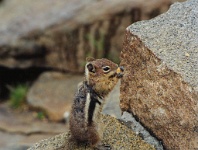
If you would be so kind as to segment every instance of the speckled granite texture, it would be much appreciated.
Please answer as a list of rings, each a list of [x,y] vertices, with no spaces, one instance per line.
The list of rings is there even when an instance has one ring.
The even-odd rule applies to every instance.
[[[111,145],[112,149],[115,150],[154,150],[154,147],[146,143],[139,137],[128,128],[124,125],[123,125],[116,119],[110,116],[106,115],[105,114],[102,118],[102,123],[105,127],[104,138],[102,141],[104,144],[108,144]],[[43,140],[38,143],[37,143],[27,150],[91,150],[91,148],[85,145],[81,144],[82,145],[73,142],[69,140],[70,138],[70,134],[68,133],[64,133],[51,138]]]
[[[148,48],[159,58],[166,63],[169,68],[182,75],[185,81],[192,85],[197,92],[198,90],[198,0],[190,0],[182,3],[176,3],[172,5],[168,12],[148,21],[141,21],[141,26],[139,22],[133,24],[126,29],[134,35],[137,35],[146,46]]]
[[[191,150],[198,149],[198,77],[198,0],[190,0],[185,2],[173,4],[167,12],[151,20],[136,22],[127,28],[126,36],[123,49],[121,53],[121,64],[125,69],[125,74],[121,82],[121,88],[120,105],[122,110],[132,112],[146,128],[148,128],[157,138],[161,140],[166,149],[185,149]]]

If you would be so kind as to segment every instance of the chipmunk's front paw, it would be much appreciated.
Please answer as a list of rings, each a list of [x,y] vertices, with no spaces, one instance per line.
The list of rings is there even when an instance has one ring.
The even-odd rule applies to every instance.
[[[109,145],[100,144],[95,147],[94,146],[94,150],[112,150],[111,146]]]

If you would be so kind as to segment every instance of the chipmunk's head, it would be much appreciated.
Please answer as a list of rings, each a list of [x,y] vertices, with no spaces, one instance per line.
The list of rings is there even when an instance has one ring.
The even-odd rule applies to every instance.
[[[124,68],[119,66],[113,62],[109,60],[104,58],[100,59],[96,59],[88,57],[86,60],[87,62],[85,68],[85,74],[86,80],[90,86],[92,86],[95,91],[102,96],[106,96],[114,87],[118,81],[123,75]]]

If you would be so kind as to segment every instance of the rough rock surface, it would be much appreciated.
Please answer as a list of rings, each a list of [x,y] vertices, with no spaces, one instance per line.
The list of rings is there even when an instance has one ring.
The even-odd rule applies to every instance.
[[[147,130],[147,129],[144,128],[131,114],[127,112],[123,112],[123,115],[121,117],[120,121],[121,121],[134,132],[138,135],[146,142],[152,145],[153,145],[156,150],[164,150],[162,143],[150,134]]]
[[[27,0],[6,0],[1,3],[0,12],[1,23],[0,30],[0,65],[12,68],[26,68],[34,66],[41,67],[49,67],[57,69],[75,71],[83,71],[84,61],[86,56],[103,57],[108,57],[118,62],[118,58],[122,45],[122,37],[124,37],[124,29],[130,24],[139,20],[152,18],[167,10],[170,4],[176,0],[152,0],[148,1],[140,0],[111,0],[107,1],[77,0],[61,0],[57,1],[51,0],[44,0],[39,2]]]
[[[128,149],[133,150],[154,150],[154,148],[150,145],[141,140],[141,138],[136,135],[128,128],[124,125],[123,125],[118,121],[115,118],[105,115],[102,118],[102,122],[105,127],[104,136],[104,140],[103,138],[102,143],[111,145],[113,149],[120,150],[124,150]],[[52,138],[43,140],[40,142],[29,148],[29,150],[53,150],[57,149],[61,150],[65,149],[70,150],[92,150],[87,146],[82,144],[82,145],[77,144],[69,140],[71,134],[67,133],[63,133]]]
[[[55,136],[57,134],[67,131],[68,127],[69,126],[62,123],[55,123],[49,122],[45,120],[39,120],[35,112],[23,112],[16,110],[11,109],[9,108],[7,103],[1,103],[0,108],[0,150],[19,150],[26,149],[31,146],[36,142],[39,140]]]
[[[160,141],[161,139],[166,149],[198,149],[198,115],[198,44],[197,42],[198,38],[198,0],[189,0],[189,1],[172,5],[169,11],[151,20],[138,22],[133,24],[127,28],[127,31],[123,49],[121,53],[121,63],[125,68],[125,75],[121,83],[121,109],[129,111],[133,113],[145,127],[147,127]]]
[[[55,134],[43,134],[37,133],[30,135],[24,135],[20,133],[21,134],[17,133],[9,133],[0,131],[0,150],[26,150],[35,143],[40,140],[48,138],[55,136]]]
[[[42,74],[39,78],[33,85],[28,92],[27,97],[27,101],[30,106],[34,107],[39,108],[45,111],[49,119],[53,121],[58,121],[63,120],[64,116],[65,113],[69,114],[70,110],[76,90],[77,90],[77,86],[83,79],[84,78],[80,75],[76,75],[66,74],[55,72],[47,72]]]

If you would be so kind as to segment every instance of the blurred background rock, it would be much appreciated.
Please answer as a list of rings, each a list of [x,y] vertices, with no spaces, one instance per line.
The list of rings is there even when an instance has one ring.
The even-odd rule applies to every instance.
[[[123,42],[126,27],[137,21],[150,19],[168,10],[169,6],[177,0],[152,0],[148,1],[144,0],[107,0],[86,0],[82,1],[78,0],[61,0],[57,1],[51,0],[34,1],[28,0],[1,0],[0,3],[0,132],[0,149],[25,149],[37,141],[54,135],[66,131],[67,119],[73,96],[78,84],[83,78],[83,73],[86,57],[90,56],[98,58],[105,57],[119,63],[119,57]],[[119,84],[109,97],[110,101],[104,110],[104,113],[110,114],[120,119],[119,96]]]

